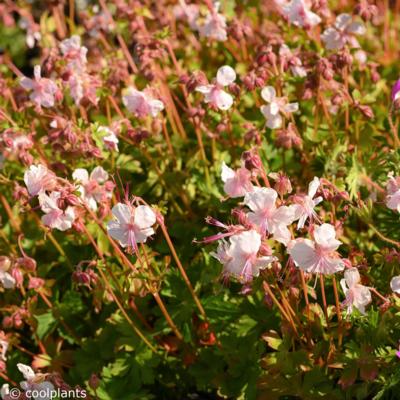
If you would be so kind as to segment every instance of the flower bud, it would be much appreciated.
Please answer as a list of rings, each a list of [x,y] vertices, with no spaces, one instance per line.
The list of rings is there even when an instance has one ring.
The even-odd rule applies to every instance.
[[[38,289],[44,286],[45,284],[45,280],[41,278],[37,277],[34,277],[30,276],[29,278],[28,289]]]
[[[36,269],[37,264],[35,260],[33,258],[29,257],[20,257],[22,258],[18,258],[16,262],[17,262],[18,266],[19,266],[23,268],[27,271],[30,272],[34,272]]]
[[[100,380],[98,376],[94,373],[92,373],[89,379],[89,383],[88,381],[90,387],[95,390],[100,386]]]
[[[8,329],[13,327],[13,321],[12,317],[8,316],[7,316],[3,318],[2,323],[3,328]]]
[[[259,170],[263,168],[262,162],[257,152],[253,150],[249,150],[242,153],[241,159],[244,161],[245,168],[251,171],[255,170]]]
[[[374,113],[371,107],[366,105],[358,105],[358,107],[357,107],[365,117],[369,119],[373,119],[374,117]]]
[[[12,267],[10,271],[10,275],[15,279],[16,283],[17,286],[21,287],[23,283],[23,275],[21,269],[17,267]]]
[[[269,176],[270,177],[275,181],[274,189],[282,196],[292,192],[292,186],[290,180],[285,174],[281,173],[270,173]]]

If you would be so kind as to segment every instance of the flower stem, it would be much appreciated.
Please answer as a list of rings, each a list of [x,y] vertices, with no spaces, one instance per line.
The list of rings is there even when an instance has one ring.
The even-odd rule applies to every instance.
[[[164,223],[161,223],[160,225],[163,233],[171,252],[181,274],[193,298],[198,309],[205,320],[208,320],[204,309],[200,301],[193,288],[184,268],[183,267],[181,262],[177,254],[174,246],[172,242],[167,229]]]
[[[332,276],[332,280],[334,293],[335,299],[336,310],[338,321],[338,342],[339,348],[341,347],[342,343],[342,321],[341,310],[339,300],[337,285],[335,276]]]

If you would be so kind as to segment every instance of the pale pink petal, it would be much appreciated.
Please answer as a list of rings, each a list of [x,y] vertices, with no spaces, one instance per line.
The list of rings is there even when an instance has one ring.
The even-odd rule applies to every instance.
[[[219,68],[217,73],[217,77],[216,77],[218,84],[222,86],[226,86],[234,82],[236,78],[236,73],[234,69],[231,67],[226,65],[224,66]]]
[[[336,232],[334,227],[330,224],[326,223],[316,227],[314,233],[314,237],[317,244],[325,250],[330,251],[334,251],[340,246],[341,242],[336,239]]]
[[[313,199],[320,185],[320,181],[318,177],[314,177],[312,181],[310,183],[308,189],[308,196]]]
[[[89,175],[87,170],[86,169],[78,168],[73,172],[72,177],[75,180],[84,183],[88,182],[89,178]]]
[[[18,363],[17,366],[18,370],[22,373],[25,379],[29,381],[33,379],[35,376],[35,374],[31,367],[23,364],[22,363]]]
[[[364,24],[359,22],[353,22],[347,27],[346,31],[349,33],[355,34],[362,35],[366,33],[366,29]]]
[[[354,267],[351,268],[346,270],[344,273],[345,280],[349,288],[353,287],[354,286],[358,283],[360,282],[360,275],[358,269]]]
[[[252,211],[255,211],[267,209],[275,209],[275,203],[278,196],[277,192],[274,189],[268,188],[253,187],[255,188],[252,192],[246,193],[245,197],[244,202]]]
[[[266,102],[271,103],[276,97],[276,92],[274,88],[275,87],[269,86],[265,87],[264,87],[261,92],[261,96]]]
[[[341,14],[336,17],[335,26],[338,30],[343,31],[345,30],[352,20],[352,19],[351,15],[344,13],[342,14]]]
[[[101,184],[105,183],[108,179],[109,175],[108,174],[101,166],[97,166],[91,173],[90,175],[90,179],[93,180],[97,181],[100,185]]]
[[[148,206],[144,205],[139,205],[141,206],[136,207],[134,214],[134,224],[140,228],[141,229],[145,229],[150,227],[156,223],[156,215],[152,209]]]
[[[284,106],[283,109],[286,113],[292,113],[298,111],[299,108],[298,103],[289,103]]]
[[[203,94],[208,94],[213,90],[214,86],[215,85],[199,85],[201,86],[197,86],[195,90]]]
[[[267,127],[271,129],[277,129],[281,127],[282,125],[282,118],[278,113],[277,115],[268,117],[268,118],[266,122]]]
[[[227,110],[232,107],[233,101],[233,97],[228,93],[222,90],[217,90],[215,96],[215,105],[221,110]]]
[[[122,223],[127,224],[131,223],[131,219],[132,215],[130,207],[126,204],[118,203],[111,210],[113,215],[118,219],[119,223]]]
[[[314,268],[318,263],[318,257],[316,252],[314,243],[308,239],[297,239],[296,242],[288,251],[297,266],[301,268],[306,270]]]
[[[391,279],[390,286],[392,291],[398,294],[400,294],[400,276],[396,276]]]
[[[228,179],[233,179],[235,176],[235,171],[226,165],[224,161],[222,164],[221,178],[223,182],[227,182]]]

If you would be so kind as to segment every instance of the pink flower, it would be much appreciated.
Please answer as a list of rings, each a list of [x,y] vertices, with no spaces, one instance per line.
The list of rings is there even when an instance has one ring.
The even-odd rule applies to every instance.
[[[340,246],[341,242],[335,238],[336,236],[335,228],[331,225],[326,223],[315,228],[314,235],[314,241],[307,239],[297,239],[290,244],[288,250],[296,265],[306,272],[312,273],[331,274],[343,270],[345,267],[344,261],[339,256],[336,250]]]
[[[291,240],[291,234],[287,227],[289,225],[294,221],[294,208],[285,206],[276,207],[276,202],[278,195],[274,189],[266,188],[254,187],[252,191],[245,194],[244,203],[252,210],[247,215],[250,222],[257,226],[262,234],[268,233],[273,235],[274,239],[286,245]]]
[[[58,91],[58,87],[52,80],[45,78],[41,78],[41,68],[38,64],[34,68],[34,80],[26,77],[21,78],[20,85],[26,90],[30,90],[32,91],[29,98],[40,107],[42,106],[47,108],[49,107],[53,107],[55,102],[55,96]]]
[[[44,165],[40,164],[36,166],[32,164],[29,169],[24,173],[24,181],[30,195],[35,196],[47,190],[51,191],[55,188],[56,184],[56,177],[53,172],[49,171]]]
[[[400,294],[400,276],[394,276],[391,280],[390,282],[390,286],[392,291],[398,294]]]
[[[346,298],[342,305],[347,305],[347,312],[352,313],[354,306],[363,314],[365,314],[365,306],[369,304],[372,300],[370,291],[367,287],[360,284],[360,275],[356,267],[348,269],[343,273],[345,278],[340,281],[341,286]]]
[[[282,123],[282,118],[280,114],[281,113],[285,115],[298,111],[298,103],[288,103],[287,97],[276,97],[276,93],[275,89],[271,86],[267,86],[262,89],[261,94],[262,98],[269,104],[261,106],[260,110],[263,114],[267,120],[266,125],[271,129],[276,129],[281,127]]]
[[[149,115],[156,117],[160,111],[164,110],[164,105],[162,101],[153,98],[151,94],[151,90],[147,88],[142,91],[139,91],[132,87],[127,88],[127,93],[122,99],[124,104],[131,113],[138,117],[145,117]]]
[[[281,6],[283,15],[294,25],[300,27],[304,27],[307,29],[316,25],[317,25],[321,22],[321,18],[316,14],[311,11],[310,12],[311,2],[306,0],[292,0],[287,4]]]
[[[251,172],[243,167],[236,170],[229,168],[223,161],[222,168],[221,178],[224,183],[224,190],[227,195],[233,198],[239,197],[243,197],[246,193],[252,191],[253,187],[251,180]]]
[[[97,203],[103,202],[112,197],[112,191],[107,191],[104,185],[108,179],[109,175],[101,166],[97,166],[99,167],[94,168],[90,175],[86,169],[82,169],[80,168],[75,170],[72,175],[73,179],[81,183],[78,187],[82,200],[87,203],[88,207],[94,211],[98,210],[97,209]]]
[[[321,197],[314,198],[320,184],[320,180],[315,176],[313,180],[309,185],[308,194],[304,196],[296,196],[295,199],[296,204],[293,206],[295,211],[295,218],[298,222],[297,229],[303,229],[304,225],[309,217],[311,221],[314,218],[318,218],[316,213],[313,208],[320,203],[324,199]]]
[[[123,247],[129,246],[135,248],[137,243],[145,243],[148,237],[154,234],[154,231],[152,227],[156,222],[156,216],[153,210],[149,206],[141,205],[135,208],[129,205],[119,203],[112,208],[112,213],[116,219],[109,222],[107,226],[107,230],[111,237],[119,241],[120,245]]]
[[[360,46],[357,40],[354,36],[356,34],[361,35],[366,32],[365,26],[361,23],[352,21],[352,16],[348,14],[341,14],[337,16],[334,27],[330,27],[325,30],[321,36],[322,40],[325,44],[326,49],[331,50],[341,50],[348,42],[351,47],[355,48],[359,48]]]
[[[259,271],[265,268],[274,261],[277,259],[273,256],[260,256],[258,255],[261,245],[261,235],[254,230],[250,230],[234,235],[229,238],[229,244],[225,241],[220,241],[218,248],[216,253],[212,253],[212,256],[222,263],[224,267],[224,274],[228,276],[233,276],[241,281],[246,282],[259,275]]]
[[[104,144],[107,149],[111,151],[115,151],[117,152],[119,151],[118,146],[119,141],[118,138],[114,132],[110,128],[102,126],[97,130],[100,132],[106,134],[102,138]]]
[[[24,391],[31,391],[33,394],[38,393],[39,395],[35,397],[31,396],[36,400],[51,400],[51,392],[54,388],[53,384],[44,380],[45,376],[41,374],[35,374],[31,367],[20,363],[16,366],[23,375],[26,380],[19,383],[21,387]],[[40,394],[41,391],[49,393],[49,395],[44,395],[44,396]]]
[[[232,107],[233,101],[233,97],[229,93],[225,92],[222,88],[229,85],[235,81],[236,77],[236,73],[232,67],[226,65],[219,68],[217,72],[216,81],[214,84],[205,85],[201,85],[196,87],[196,91],[197,91],[205,95],[204,103],[210,103],[215,107],[221,110],[227,110]]]
[[[41,219],[43,224],[53,229],[57,229],[61,231],[64,231],[71,228],[74,221],[76,217],[75,214],[74,207],[68,206],[65,210],[61,210],[58,206],[57,202],[61,195],[60,192],[54,191],[48,195],[43,192],[39,193],[39,202],[41,209],[45,214]]]
[[[81,72],[86,69],[87,59],[87,53],[88,49],[81,45],[81,40],[79,36],[73,35],[72,37],[64,40],[60,43],[60,49],[64,57],[67,61],[67,68],[71,70],[70,72],[75,73]]]
[[[396,211],[400,212],[400,177],[395,177],[394,178],[392,174],[389,174],[389,179],[386,185],[387,196],[386,197],[386,203],[387,207],[393,210],[398,210]]]
[[[227,30],[226,17],[219,13],[218,12],[220,6],[220,2],[216,2],[212,11],[208,13],[206,17],[203,25],[199,27],[199,32],[201,36],[217,40],[218,41],[223,41],[227,40]]]

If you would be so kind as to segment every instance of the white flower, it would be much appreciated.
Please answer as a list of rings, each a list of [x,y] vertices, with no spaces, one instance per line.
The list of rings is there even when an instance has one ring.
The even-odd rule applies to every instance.
[[[319,24],[321,22],[321,18],[316,14],[310,11],[310,2],[306,0],[292,0],[286,5],[282,5],[282,12],[290,22],[296,26],[308,28],[312,27]]]
[[[133,87],[129,87],[126,92],[122,99],[124,104],[130,112],[139,117],[145,117],[150,114],[152,117],[156,117],[160,111],[164,110],[164,105],[162,101],[153,98],[150,92],[150,89],[144,89],[143,91],[139,91]]]
[[[353,306],[357,308],[362,314],[365,314],[365,306],[369,304],[372,300],[370,290],[366,287],[359,283],[360,281],[360,275],[357,269],[353,267],[349,269],[344,272],[344,279],[341,279],[340,283],[346,298],[343,304],[347,306],[348,313],[351,313],[353,310]]]
[[[59,208],[57,202],[60,197],[60,192],[54,191],[48,195],[43,192],[39,193],[39,202],[41,209],[45,214],[41,219],[44,225],[48,226],[48,227],[57,229],[61,231],[64,231],[71,228],[74,221],[76,217],[75,214],[74,207],[68,206],[64,211]]]
[[[220,3],[216,2],[212,11],[208,13],[206,17],[203,25],[198,28],[199,32],[201,36],[217,40],[218,41],[227,41],[227,33],[226,28],[227,30],[226,18],[222,14],[218,13],[220,5]]]
[[[354,36],[355,34],[359,35],[363,35],[366,31],[365,27],[361,22],[352,22],[352,16],[348,14],[341,14],[337,16],[334,27],[330,27],[325,30],[321,36],[322,40],[325,44],[326,49],[331,50],[341,50],[348,42],[351,47],[355,48],[359,48],[360,46],[357,40]]]
[[[398,294],[400,294],[400,276],[395,276],[391,279],[390,286],[392,290],[392,291]]]
[[[232,198],[243,197],[247,192],[252,191],[253,187],[251,180],[251,172],[243,167],[236,170],[236,171],[230,168],[223,162],[222,167],[221,178],[224,183],[224,190],[226,194]]]
[[[49,171],[46,166],[40,164],[36,166],[32,164],[29,169],[24,173],[24,181],[27,188],[28,192],[31,196],[35,196],[42,192],[46,190],[52,190],[56,183],[56,178],[53,172]]]
[[[282,206],[277,208],[275,203],[278,196],[277,192],[273,189],[267,188],[254,187],[252,192],[245,193],[244,203],[252,210],[247,215],[250,222],[259,227],[262,234],[267,232],[273,235],[274,239],[286,245],[291,240],[291,234],[287,227],[289,225],[294,221],[294,210],[292,207]]]
[[[53,384],[44,380],[44,376],[41,374],[35,374],[31,367],[20,363],[18,363],[17,366],[19,370],[23,375],[26,380],[19,383],[21,387],[24,391],[31,391],[33,394],[38,393],[38,396],[32,397],[36,400],[52,400],[51,392],[54,388]]]
[[[118,152],[118,145],[119,141],[118,138],[114,132],[109,128],[104,126],[102,126],[97,130],[105,135],[102,138],[103,142],[108,150],[112,150]]]
[[[225,92],[222,88],[229,85],[235,81],[236,77],[236,73],[232,67],[226,65],[219,68],[217,72],[216,80],[216,84],[203,85],[197,86],[195,90],[205,95],[204,99],[205,103],[209,103],[221,110],[227,110],[232,107],[233,101],[233,97],[229,93]]]
[[[78,189],[82,199],[93,211],[97,211],[97,204],[111,197],[112,193],[105,190],[104,186],[103,186],[108,179],[109,175],[101,166],[97,166],[99,167],[94,168],[90,175],[86,169],[79,168],[74,171],[72,175],[73,179],[82,184],[78,186]]]
[[[308,194],[302,197],[297,197],[295,206],[293,205],[295,212],[295,220],[299,219],[297,229],[302,229],[307,219],[317,218],[317,215],[313,208],[320,203],[323,199],[321,196],[314,198],[320,184],[320,180],[315,176],[313,180],[309,185]]]
[[[288,248],[288,252],[293,259],[296,265],[306,272],[312,273],[331,274],[343,270],[345,266],[343,261],[336,252],[337,248],[341,245],[340,241],[336,239],[336,235],[335,228],[329,224],[323,224],[315,228],[314,235],[314,241],[307,239],[297,239],[291,242]]]
[[[152,227],[156,222],[156,216],[153,210],[149,206],[141,205],[135,208],[125,204],[119,203],[112,208],[112,214],[116,219],[109,222],[107,226],[107,230],[111,237],[119,241],[120,245],[123,247],[129,246],[135,248],[137,243],[145,243],[148,237],[154,234],[154,231]]]
[[[271,256],[259,256],[257,255],[261,245],[261,235],[254,230],[251,230],[240,233],[229,238],[229,244],[224,241],[220,242],[216,253],[211,254],[224,265],[224,274],[235,277],[242,281],[246,282],[259,275],[259,271],[265,268],[278,258]]]
[[[262,89],[261,94],[262,98],[269,104],[261,106],[260,110],[263,114],[267,120],[266,125],[271,129],[276,129],[281,127],[282,123],[282,118],[280,113],[289,114],[298,111],[298,103],[288,103],[287,98],[283,97],[276,97],[276,93],[275,89],[271,86],[267,86]]]

